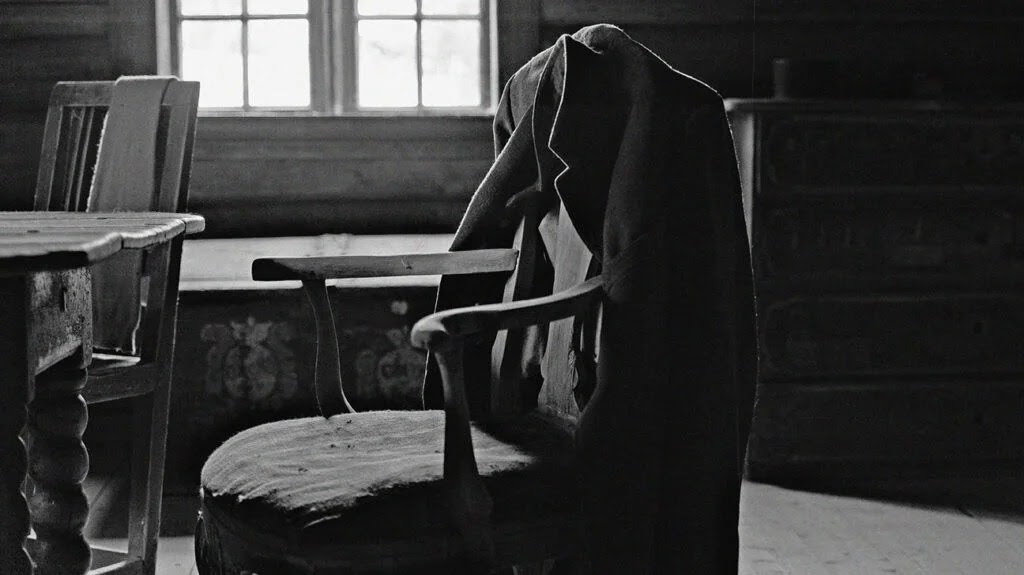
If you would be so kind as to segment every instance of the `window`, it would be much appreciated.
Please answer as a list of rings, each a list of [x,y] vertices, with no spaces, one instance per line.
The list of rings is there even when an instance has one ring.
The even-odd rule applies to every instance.
[[[307,112],[329,114],[390,112],[421,113],[486,111],[493,105],[491,0],[176,0],[173,4],[172,64],[180,78],[202,81],[200,108],[228,112]]]

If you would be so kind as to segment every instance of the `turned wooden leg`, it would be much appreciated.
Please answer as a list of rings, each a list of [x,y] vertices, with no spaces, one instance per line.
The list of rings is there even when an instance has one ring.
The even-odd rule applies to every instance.
[[[0,563],[3,573],[22,575],[31,573],[32,566],[28,555],[24,549],[24,544],[29,532],[29,518],[27,505],[22,490],[27,467],[25,446],[19,434],[26,420],[25,399],[27,387],[3,377],[0,381],[7,389],[0,404],[0,491]]]
[[[82,575],[90,568],[91,552],[82,532],[87,518],[88,506],[82,483],[87,474],[89,465],[88,453],[82,439],[87,423],[87,408],[81,392],[86,382],[85,358],[80,352],[39,374],[35,381],[35,396],[29,407],[28,424],[29,448],[28,453],[29,471],[34,487],[29,503],[32,526],[37,536],[34,558],[37,564],[36,574]]]
[[[26,302],[24,277],[0,278],[0,571],[16,575],[29,574],[33,566],[23,546],[29,533],[28,507],[22,490],[27,469],[26,448],[20,436],[26,420],[26,406],[31,396],[31,390],[26,349]]]

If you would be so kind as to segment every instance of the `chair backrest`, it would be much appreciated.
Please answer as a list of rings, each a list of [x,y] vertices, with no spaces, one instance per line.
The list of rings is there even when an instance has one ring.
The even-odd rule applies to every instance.
[[[569,318],[528,330],[506,330],[498,333],[491,354],[491,368],[490,415],[499,418],[522,412],[529,395],[536,394],[537,407],[550,414],[571,420],[577,419],[581,408],[577,385],[585,388],[594,382],[580,381],[590,374],[586,371],[588,359],[582,356],[593,353],[594,337],[582,350],[580,338],[583,333],[595,334],[595,325],[582,326],[580,321]],[[536,206],[527,208],[515,236],[513,247],[519,251],[519,263],[505,285],[502,301],[507,302],[538,296],[538,284],[550,285],[550,293],[560,292],[585,281],[592,272],[593,256],[580,237],[561,203],[557,202],[545,212]],[[537,359],[537,355],[544,355],[538,366],[544,382],[540,389],[523,389],[529,368],[526,364]],[[552,268],[554,277],[539,277],[552,270],[542,271],[545,266]],[[596,313],[588,322],[594,324],[600,321]]]
[[[131,190],[137,196],[124,200],[117,198],[102,202],[90,197],[90,193],[110,193],[101,187],[94,191],[92,186],[102,137],[113,137],[104,133],[104,123],[114,95],[115,82],[60,82],[52,91],[46,122],[33,209],[45,211],[86,211],[91,203],[102,203],[105,211],[147,211],[180,212],[186,210],[200,84],[171,79],[163,91],[154,134],[130,134],[130,137],[155,138],[152,185],[149,189]],[[177,269],[180,258],[180,246],[173,250],[169,245],[149,254],[144,266],[149,281],[140,282],[138,277],[117,277],[104,279],[123,283],[124,289],[137,294],[136,301],[145,302],[145,312],[139,324],[137,351],[143,360],[154,359],[158,353],[158,342],[169,338],[161,338],[161,329],[174,329],[161,323],[164,307],[173,290],[175,298]],[[94,330],[101,334],[100,325],[110,316],[111,308],[124,303],[97,298],[94,304]],[[105,270],[95,269],[94,280]],[[122,273],[112,269],[110,275]],[[173,285],[167,285],[170,275]]]
[[[114,82],[59,82],[52,91],[47,116],[33,209],[47,211],[85,211],[88,201],[88,194],[95,168],[104,119],[112,98]],[[180,212],[186,207],[199,92],[199,82],[172,81],[164,93],[157,134],[156,163],[156,184],[152,190],[141,190],[137,193],[149,195],[151,211]]]

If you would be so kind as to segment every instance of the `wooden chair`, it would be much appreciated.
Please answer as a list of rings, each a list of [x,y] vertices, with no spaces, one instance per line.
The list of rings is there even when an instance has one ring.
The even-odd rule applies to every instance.
[[[83,395],[88,404],[123,399],[133,411],[128,552],[118,566],[105,568],[104,573],[154,573],[157,548],[177,306],[179,272],[183,235],[143,254],[141,277],[112,278],[138,293],[142,306],[133,353],[108,353],[96,348]],[[101,137],[155,138],[154,166],[125,166],[126,170],[154,168],[153,188],[135,190],[132,199],[104,203],[103,211],[140,211],[185,212],[187,198],[200,84],[171,79],[164,90],[154,133],[111,134],[110,126],[104,134],[104,121],[113,96],[115,82],[59,82],[53,90],[49,105],[33,209],[48,211],[86,211],[90,205],[90,193]],[[94,293],[94,329],[103,322],[112,302],[103,302],[102,294]],[[105,194],[108,190],[96,189],[95,194]]]
[[[527,336],[528,326],[541,325],[549,346],[573,331],[571,316],[594,318],[602,297],[601,276],[585,278],[591,258],[565,213],[557,206],[542,217],[536,208],[527,210],[517,232],[514,248],[418,255],[259,259],[252,266],[255,280],[301,279],[315,314],[318,339],[315,386],[321,413],[338,415],[274,422],[246,430],[228,440],[209,457],[202,474],[202,514],[197,530],[197,563],[200,573],[306,573],[481,572],[537,564],[573,554],[581,543],[581,525],[575,500],[572,432],[577,412],[570,380],[550,376],[571,371],[566,353],[545,353],[543,368],[550,377],[538,393],[522,375],[524,343],[546,340]],[[473,273],[505,281],[503,302],[431,314],[413,326],[413,343],[434,353],[442,377],[444,410],[352,413],[341,386],[337,333],[325,283],[330,278]],[[463,381],[462,360],[469,355],[491,364],[491,382]],[[489,386],[488,410],[471,418],[467,393]],[[534,282],[544,250],[554,265],[556,277]],[[525,298],[546,281],[552,295]],[[472,343],[502,329],[493,346]]]

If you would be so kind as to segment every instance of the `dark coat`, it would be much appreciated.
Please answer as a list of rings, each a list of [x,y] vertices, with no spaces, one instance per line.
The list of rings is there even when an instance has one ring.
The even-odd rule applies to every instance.
[[[451,250],[510,246],[513,237],[517,194],[534,193],[560,199],[584,242],[599,262],[606,290],[596,389],[582,412],[577,432],[582,497],[592,571],[613,573],[736,573],[738,557],[738,511],[741,470],[754,399],[756,372],[754,301],[748,244],[734,149],[721,97],[708,86],[675,70],[614,26],[597,25],[563,37],[520,69],[505,87],[494,122],[497,159],[469,205]],[[501,298],[501,283],[455,277],[444,278],[438,297],[439,310]],[[488,381],[487,364],[467,365],[467,381]],[[436,370],[430,368],[425,392],[430,400]],[[487,399],[478,397],[472,402],[478,411]]]

